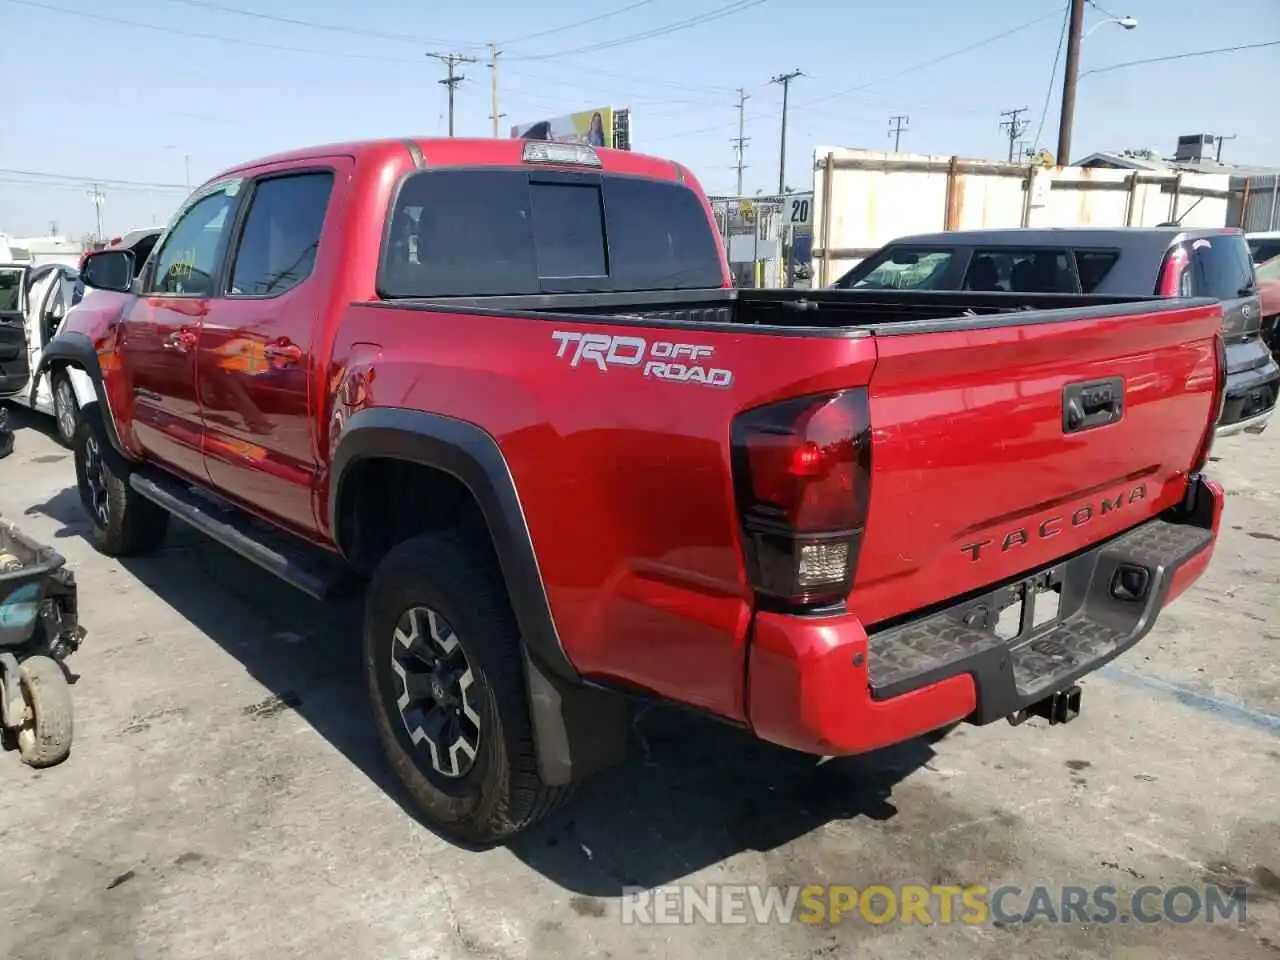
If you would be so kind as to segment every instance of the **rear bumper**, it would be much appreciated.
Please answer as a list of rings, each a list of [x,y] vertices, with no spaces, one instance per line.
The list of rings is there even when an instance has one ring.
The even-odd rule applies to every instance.
[[[1255,343],[1235,345],[1227,350],[1229,363],[1223,411],[1215,432],[1217,438],[1243,432],[1260,432],[1265,428],[1273,413],[1280,387],[1280,367],[1265,346],[1259,341]],[[1247,348],[1249,352],[1248,357],[1232,355],[1233,347],[1238,355]],[[1248,359],[1249,366],[1242,369],[1236,365]]]
[[[1161,608],[1183,593],[1209,565],[1220,522],[1224,493],[1217,483],[1196,477],[1180,513],[1155,519],[1074,557],[999,588],[869,635],[854,615],[806,618],[763,612],[756,616],[749,658],[748,719],[759,737],[806,752],[828,755],[858,753],[905,740],[961,720],[983,724],[1017,712],[1065,688],[1133,646],[1150,631]],[[1013,592],[1039,579],[1059,584],[1061,617],[1052,625],[1004,640],[986,627]],[[1145,569],[1148,582],[1139,599],[1120,599],[1112,593],[1120,569]]]

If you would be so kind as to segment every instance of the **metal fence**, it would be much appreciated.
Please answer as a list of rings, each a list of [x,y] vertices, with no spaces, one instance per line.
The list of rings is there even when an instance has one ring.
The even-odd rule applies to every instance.
[[[812,193],[744,196],[714,196],[709,198],[726,248],[735,286],[749,288],[792,286],[806,281],[812,220]]]
[[[1227,224],[1241,227],[1247,232],[1280,231],[1280,173],[1246,177],[1233,177],[1231,182],[1232,192],[1228,203]]]

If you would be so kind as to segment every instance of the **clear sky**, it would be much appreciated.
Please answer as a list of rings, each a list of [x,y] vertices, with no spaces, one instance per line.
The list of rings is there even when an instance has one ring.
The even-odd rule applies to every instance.
[[[0,231],[16,236],[47,232],[54,221],[62,233],[77,236],[95,228],[89,180],[104,181],[103,230],[109,234],[167,220],[182,196],[188,161],[193,185],[234,163],[289,147],[359,138],[445,133],[444,67],[425,53],[455,51],[482,59],[463,66],[456,107],[458,135],[488,135],[491,128],[488,42],[499,43],[500,108],[504,132],[510,124],[608,104],[633,108],[634,148],[686,162],[711,192],[732,192],[737,87],[746,87],[747,192],[777,189],[781,89],[769,77],[799,68],[806,74],[791,85],[787,185],[809,189],[815,145],[887,147],[890,115],[910,115],[903,150],[977,157],[1005,156],[1000,111],[1025,106],[1035,140],[1063,25],[1063,0],[845,0],[559,0],[539,3],[406,0],[0,0],[0,67],[8,91],[0,137]],[[1073,153],[1143,147],[1169,153],[1179,133],[1236,134],[1222,159],[1280,167],[1280,47],[1094,73],[1089,71],[1136,59],[1280,39],[1280,0],[1099,0],[1111,15],[1137,17],[1138,29],[1124,30],[1097,7],[1087,9],[1078,104]],[[1060,64],[1039,142],[1053,150],[1056,140]]]

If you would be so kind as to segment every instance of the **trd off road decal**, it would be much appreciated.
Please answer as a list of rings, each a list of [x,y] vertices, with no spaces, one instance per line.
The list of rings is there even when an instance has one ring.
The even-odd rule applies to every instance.
[[[724,389],[733,385],[733,375],[731,371],[709,365],[714,353],[713,347],[660,340],[651,342],[642,337],[565,331],[554,331],[551,338],[558,344],[556,358],[569,360],[569,365],[576,368],[582,364],[593,364],[602,372],[617,367],[642,368],[643,377],[675,382],[692,383]]]

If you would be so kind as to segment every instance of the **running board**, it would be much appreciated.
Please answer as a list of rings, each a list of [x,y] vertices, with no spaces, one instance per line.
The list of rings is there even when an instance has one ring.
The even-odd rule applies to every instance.
[[[346,576],[346,567],[336,555],[330,556],[318,549],[298,542],[288,534],[278,531],[217,496],[180,482],[134,472],[129,477],[130,485],[140,494],[221,544],[318,600],[327,600]]]

